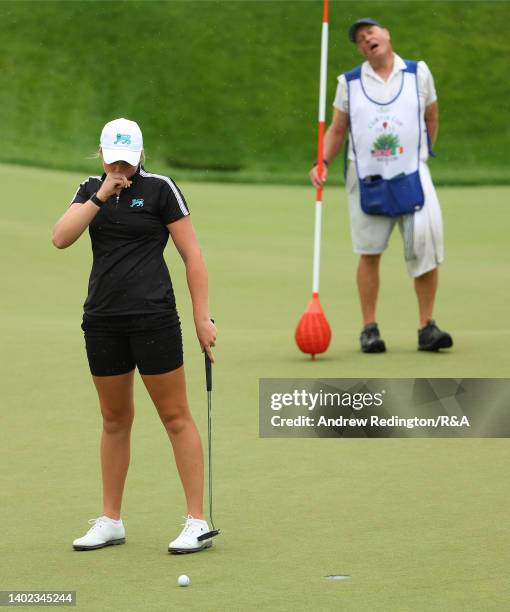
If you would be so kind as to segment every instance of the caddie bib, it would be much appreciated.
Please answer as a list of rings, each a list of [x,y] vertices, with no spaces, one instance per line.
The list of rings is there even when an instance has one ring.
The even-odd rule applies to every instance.
[[[361,66],[345,74],[348,87],[349,121],[349,131],[355,157],[355,162],[360,188],[361,207],[365,213],[394,217],[415,212],[424,206],[424,196],[419,174],[419,157],[421,141],[420,118],[421,111],[418,92],[417,69],[417,62],[405,60],[406,69],[401,72],[401,86],[397,95],[388,102],[377,101],[368,96],[363,86]]]

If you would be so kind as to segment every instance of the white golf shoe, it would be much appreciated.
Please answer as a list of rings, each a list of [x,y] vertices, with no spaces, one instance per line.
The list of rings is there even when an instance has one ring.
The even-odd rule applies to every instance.
[[[87,521],[93,525],[84,536],[73,541],[73,548],[76,550],[89,550],[101,548],[107,546],[121,544],[125,544],[125,530],[121,519],[117,521],[105,516]]]
[[[210,531],[207,521],[200,519],[196,519],[191,516],[187,516],[184,528],[179,536],[169,544],[168,549],[170,553],[180,554],[197,552],[203,550],[212,546],[212,540],[208,539],[200,541],[196,538]]]

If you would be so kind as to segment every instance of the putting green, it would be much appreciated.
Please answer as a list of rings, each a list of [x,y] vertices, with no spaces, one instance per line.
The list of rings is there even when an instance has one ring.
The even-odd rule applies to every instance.
[[[1,396],[2,549],[3,561],[1,589],[76,589],[79,609],[88,610],[166,610],[182,607],[193,610],[501,610],[510,596],[506,571],[508,545],[506,476],[510,453],[506,440],[276,440],[258,439],[258,378],[263,377],[509,377],[510,369],[506,350],[508,298],[508,187],[440,190],[445,217],[447,262],[443,265],[436,314],[439,324],[453,333],[456,347],[449,353],[433,355],[416,352],[416,310],[411,281],[406,276],[397,235],[383,261],[379,322],[390,351],[384,355],[361,355],[357,343],[360,325],[344,192],[338,187],[326,191],[321,300],[334,331],[329,352],[313,364],[293,344],[293,330],[310,296],[314,192],[308,188],[183,184],[210,271],[211,307],[220,331],[214,377],[215,519],[222,532],[211,551],[184,557],[168,556],[166,546],[180,528],[184,501],[166,436],[139,381],[131,466],[123,510],[128,544],[83,554],[72,551],[71,541],[86,531],[86,520],[100,513],[98,444],[100,424],[95,394],[89,378],[79,322],[91,262],[87,235],[65,252],[51,247],[51,229],[83,176],[0,165],[3,194],[1,263],[3,283],[0,325],[4,377]],[[202,433],[206,432],[206,402],[202,359],[194,335],[182,264],[169,246],[167,255],[182,316],[190,401]],[[191,577],[191,587],[178,588],[175,581],[183,572]],[[328,574],[351,574],[351,580],[325,581]]]

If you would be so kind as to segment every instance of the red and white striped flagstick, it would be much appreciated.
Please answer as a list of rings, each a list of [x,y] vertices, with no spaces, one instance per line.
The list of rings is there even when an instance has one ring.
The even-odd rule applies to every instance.
[[[321,243],[322,197],[323,190],[321,186],[316,193],[313,268],[313,288],[312,299],[298,323],[295,332],[295,341],[302,352],[309,354],[313,360],[317,354],[325,352],[329,345],[331,338],[331,330],[319,300],[320,252]],[[322,177],[324,162],[323,150],[324,146],[327,70],[328,36],[329,6],[329,0],[323,0],[323,11],[321,45],[320,80],[318,139],[317,166],[319,176]]]

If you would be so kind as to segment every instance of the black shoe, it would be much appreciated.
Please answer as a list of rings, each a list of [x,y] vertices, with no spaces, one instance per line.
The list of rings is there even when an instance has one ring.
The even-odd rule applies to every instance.
[[[452,337],[446,332],[439,329],[433,320],[429,320],[426,326],[418,331],[418,350],[425,351],[439,351],[440,349],[452,347],[453,343]]]
[[[386,351],[385,342],[381,339],[378,327],[376,323],[372,323],[365,326],[361,333],[360,338],[361,350],[365,353],[381,353]]]

